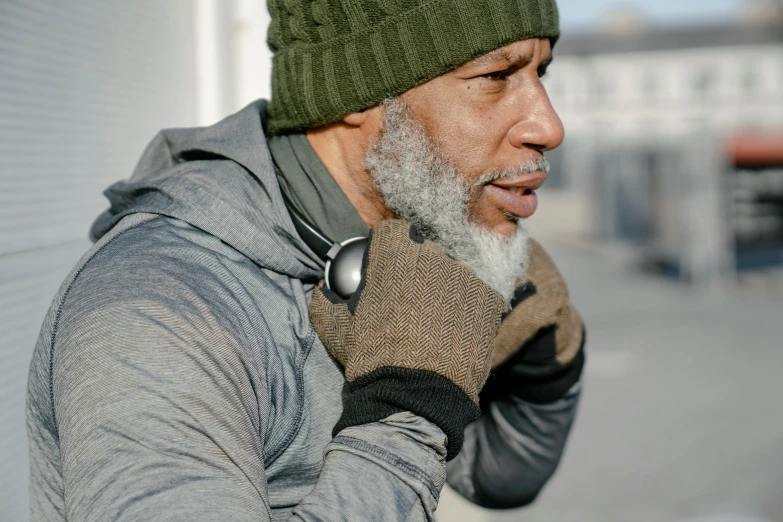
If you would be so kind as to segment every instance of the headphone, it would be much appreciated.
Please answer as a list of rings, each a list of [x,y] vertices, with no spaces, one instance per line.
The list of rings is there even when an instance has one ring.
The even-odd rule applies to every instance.
[[[361,281],[361,270],[363,258],[370,239],[366,237],[354,237],[340,243],[336,243],[324,235],[320,230],[305,219],[293,206],[283,194],[283,199],[298,233],[301,238],[313,252],[325,260],[325,281],[328,288],[344,299],[350,298],[357,289]]]

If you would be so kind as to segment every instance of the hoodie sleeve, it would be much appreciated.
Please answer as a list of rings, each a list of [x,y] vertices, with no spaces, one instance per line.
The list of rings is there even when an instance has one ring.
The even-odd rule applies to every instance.
[[[253,360],[263,353],[263,329],[257,340],[246,337],[240,303],[215,279],[204,275],[195,264],[172,273],[173,263],[161,256],[145,257],[143,252],[114,249],[111,253],[102,252],[79,275],[63,299],[52,346],[51,379],[53,407],[61,457],[65,519],[83,521],[128,520],[216,520],[253,521],[270,520],[263,463],[262,433],[269,413],[262,405],[267,391],[265,376]]]
[[[81,521],[142,520],[271,521],[264,464],[264,437],[273,414],[268,385],[268,355],[273,344],[268,330],[244,312],[246,305],[219,274],[220,261],[176,252],[177,244],[165,245],[170,256],[141,252],[125,246],[105,249],[89,262],[64,294],[52,336],[51,390],[64,496],[64,519]],[[291,510],[290,519],[299,521],[398,520],[419,521],[432,520],[440,490],[445,482],[445,435],[434,425],[411,414],[401,413],[374,423],[345,429],[326,446],[323,468],[312,492]]]
[[[576,383],[562,399],[548,403],[534,404],[512,396],[490,402],[482,416],[466,428],[464,445],[460,454],[447,464],[448,484],[465,498],[480,506],[495,509],[505,509],[525,506],[533,501],[554,472],[560,460],[566,440],[576,414],[582,383]]]
[[[381,522],[418,522],[433,521],[440,493],[446,480],[446,436],[438,427],[421,417],[408,412],[400,412],[376,422],[345,428],[327,446],[323,468],[314,489],[293,511],[296,520],[314,521],[346,521],[371,520]]]

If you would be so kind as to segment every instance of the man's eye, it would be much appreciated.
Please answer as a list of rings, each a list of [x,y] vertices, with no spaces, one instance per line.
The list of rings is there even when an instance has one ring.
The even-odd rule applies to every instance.
[[[492,80],[497,81],[503,81],[511,75],[512,71],[511,69],[506,69],[497,71],[482,75],[482,77]]]
[[[548,73],[548,68],[549,64],[543,64],[538,68],[537,73],[539,78],[544,78]]]

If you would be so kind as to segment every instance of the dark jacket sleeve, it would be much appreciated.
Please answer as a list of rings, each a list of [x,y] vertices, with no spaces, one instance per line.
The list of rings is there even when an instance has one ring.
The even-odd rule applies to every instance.
[[[548,403],[531,403],[512,396],[502,400],[494,400],[488,404],[480,418],[466,428],[464,447],[458,457],[447,464],[447,483],[464,497],[479,506],[496,509],[521,507],[533,501],[554,472],[560,460],[566,440],[576,414],[581,384],[577,383],[561,399]]]

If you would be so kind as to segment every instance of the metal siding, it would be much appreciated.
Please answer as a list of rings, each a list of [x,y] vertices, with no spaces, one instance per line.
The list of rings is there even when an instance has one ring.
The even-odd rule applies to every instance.
[[[197,114],[192,0],[79,1],[73,2],[2,0],[0,6],[0,333],[0,520],[27,520],[28,466],[24,411],[25,389],[30,356],[46,309],[62,280],[89,245],[85,237],[92,219],[107,205],[100,192],[115,180],[128,177],[144,146],[160,128],[196,124]]]

